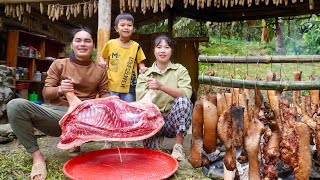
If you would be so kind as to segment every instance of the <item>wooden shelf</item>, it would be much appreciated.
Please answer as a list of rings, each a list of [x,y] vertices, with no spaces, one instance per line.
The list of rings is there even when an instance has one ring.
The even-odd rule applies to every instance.
[[[51,57],[55,58],[59,56],[59,53],[63,51],[66,45],[55,40],[50,39],[45,36],[40,35],[23,31],[15,30],[8,30],[7,48],[8,46],[6,55],[7,61],[7,66],[14,67],[20,67],[29,69],[27,75],[28,79],[20,79],[16,80],[16,84],[30,83],[31,84],[28,89],[30,92],[34,92],[39,94],[39,100],[43,100],[42,94],[42,90],[44,85],[44,81],[32,80],[36,71],[39,71],[40,73],[47,72],[54,59],[45,59],[45,57]],[[41,56],[39,57],[35,57],[23,56],[18,52],[19,46],[25,46],[27,47],[31,46],[35,48]]]
[[[44,81],[32,80],[19,80],[21,79],[15,81],[17,82],[30,83],[44,83]]]
[[[56,59],[51,59],[37,58],[33,57],[25,56],[18,55],[17,57],[29,59],[33,59],[41,61],[47,61],[51,62],[55,60]]]

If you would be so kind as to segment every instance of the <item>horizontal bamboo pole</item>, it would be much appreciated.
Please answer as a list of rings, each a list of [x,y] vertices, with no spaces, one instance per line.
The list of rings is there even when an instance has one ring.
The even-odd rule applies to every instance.
[[[235,79],[218,77],[210,76],[205,76],[199,75],[198,79],[200,83],[212,85],[217,86],[225,87],[242,88],[251,89],[272,90],[282,90],[286,91],[297,90],[319,90],[320,88],[320,81],[277,81],[255,80],[247,80]]]
[[[305,63],[320,62],[320,55],[300,55],[280,56],[209,56],[199,55],[198,60],[199,62],[218,63],[259,63],[263,64],[276,63]]]
[[[0,4],[10,4],[25,3],[32,3],[47,2],[55,2],[60,0],[0,0]]]

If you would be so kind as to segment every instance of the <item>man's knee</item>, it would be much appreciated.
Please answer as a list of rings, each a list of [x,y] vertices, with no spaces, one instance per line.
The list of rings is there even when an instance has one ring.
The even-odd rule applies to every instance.
[[[22,98],[16,98],[18,99],[13,99],[7,103],[7,109],[18,108],[24,107],[24,106],[30,102],[30,101],[27,100]]]
[[[19,98],[11,100],[7,104],[7,114],[9,118],[10,121],[10,117],[11,117],[17,114],[22,112],[22,111],[26,109],[26,105],[31,102],[25,99]]]

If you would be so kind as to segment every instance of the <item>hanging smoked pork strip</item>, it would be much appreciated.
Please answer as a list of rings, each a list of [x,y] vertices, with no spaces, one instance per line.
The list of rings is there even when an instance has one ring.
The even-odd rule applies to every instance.
[[[207,94],[212,93],[212,88],[211,90],[212,86],[212,85],[205,84],[204,87],[205,93]],[[214,70],[208,69],[205,73],[206,76],[214,76],[215,72]]]
[[[202,100],[198,100],[195,104],[192,115],[192,132],[191,151],[191,163],[193,167],[201,167],[202,163],[202,159],[203,143],[203,119],[204,121],[203,114],[203,102]]]
[[[274,114],[276,123],[278,127],[279,133],[281,134],[282,127],[281,116],[279,106],[279,102],[280,98],[277,92],[273,90],[268,90],[267,93],[268,98],[270,106]],[[276,74],[274,72],[270,71],[267,74],[267,81],[275,81],[276,79]]]
[[[311,107],[312,113],[313,115],[318,112],[319,102],[319,93],[320,91],[318,90],[310,90],[311,102]],[[319,79],[318,75],[313,75],[315,74],[311,75],[311,80],[314,81],[318,81]]]
[[[252,116],[250,117],[249,118],[249,122],[247,131],[244,140],[244,147],[248,155],[249,163],[249,179],[253,179],[258,180],[260,179],[260,171],[261,157],[260,140],[264,129],[264,125],[257,119]],[[249,107],[249,111],[252,111],[251,108]]]
[[[317,153],[318,161],[320,161],[320,116],[315,116],[316,124],[315,137],[316,145],[316,149]]]
[[[264,134],[263,153],[264,158],[263,177],[265,179],[273,180],[277,180],[278,178],[276,168],[276,163],[280,156],[279,146],[280,140],[279,133],[275,132],[272,132],[270,128],[268,127],[267,127]]]
[[[217,137],[217,129],[218,117],[217,110],[216,106],[207,100],[205,99],[203,99],[203,116],[204,120],[203,143],[203,147],[205,151],[207,154],[212,153],[216,151]]]
[[[292,99],[294,107],[298,108],[297,109],[297,111],[299,114],[303,114],[300,112],[302,111],[301,108],[301,94],[300,90],[295,90],[291,93],[293,93]],[[301,81],[301,79],[302,71],[296,71],[293,73],[294,81]]]
[[[301,108],[302,112],[301,117],[302,115],[301,121],[309,126],[309,128],[311,128],[314,132],[316,129],[316,120],[311,116],[310,116],[311,114],[310,109],[311,111],[310,101],[310,97],[304,96],[303,98],[302,96],[302,101]],[[309,109],[308,107],[309,105]],[[309,110],[309,114],[308,112]]]
[[[67,114],[63,116],[59,123],[62,130],[58,147],[62,149],[69,149],[90,141],[133,141],[142,140],[150,137],[157,133],[161,129],[164,124],[164,120],[158,107],[152,103],[152,100],[155,95],[154,91],[149,91],[143,99],[136,102],[128,103],[119,99],[114,96],[103,98],[82,101],[73,93],[67,93],[66,96],[70,105]]]
[[[289,108],[289,100],[281,100],[280,104],[281,114],[283,126],[281,137],[280,147],[281,151],[281,159],[285,163],[289,165],[293,168],[294,172],[295,179],[300,180],[308,179],[310,172],[312,164],[311,160],[310,139],[310,134],[309,127],[305,124],[297,121],[297,112],[296,108]]]
[[[278,178],[276,168],[277,161],[280,156],[280,151],[279,147],[280,143],[281,127],[282,129],[281,115],[279,107],[279,93],[273,90],[268,90],[267,92],[269,103],[264,103],[264,105],[261,112],[260,111],[259,119],[261,119],[267,127],[264,134],[263,153],[264,162],[263,173],[263,179],[277,180]],[[276,73],[269,71],[267,74],[267,80],[272,81],[276,80]]]
[[[243,112],[244,108],[238,105],[233,104],[229,108],[225,110],[219,118],[218,123],[217,129],[219,138],[223,143],[226,148],[226,153],[224,157],[224,163],[226,167],[229,171],[234,170],[236,167],[236,148],[238,147],[242,147],[243,145]]]

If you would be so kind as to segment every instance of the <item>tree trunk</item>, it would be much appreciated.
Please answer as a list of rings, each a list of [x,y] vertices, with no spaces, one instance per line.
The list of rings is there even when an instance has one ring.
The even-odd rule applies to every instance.
[[[276,50],[277,54],[282,55],[285,53],[284,42],[283,34],[282,29],[282,24],[277,17],[276,19],[275,17],[276,33]]]
[[[262,19],[262,32],[261,39],[261,43],[269,43],[269,34],[265,19]]]

